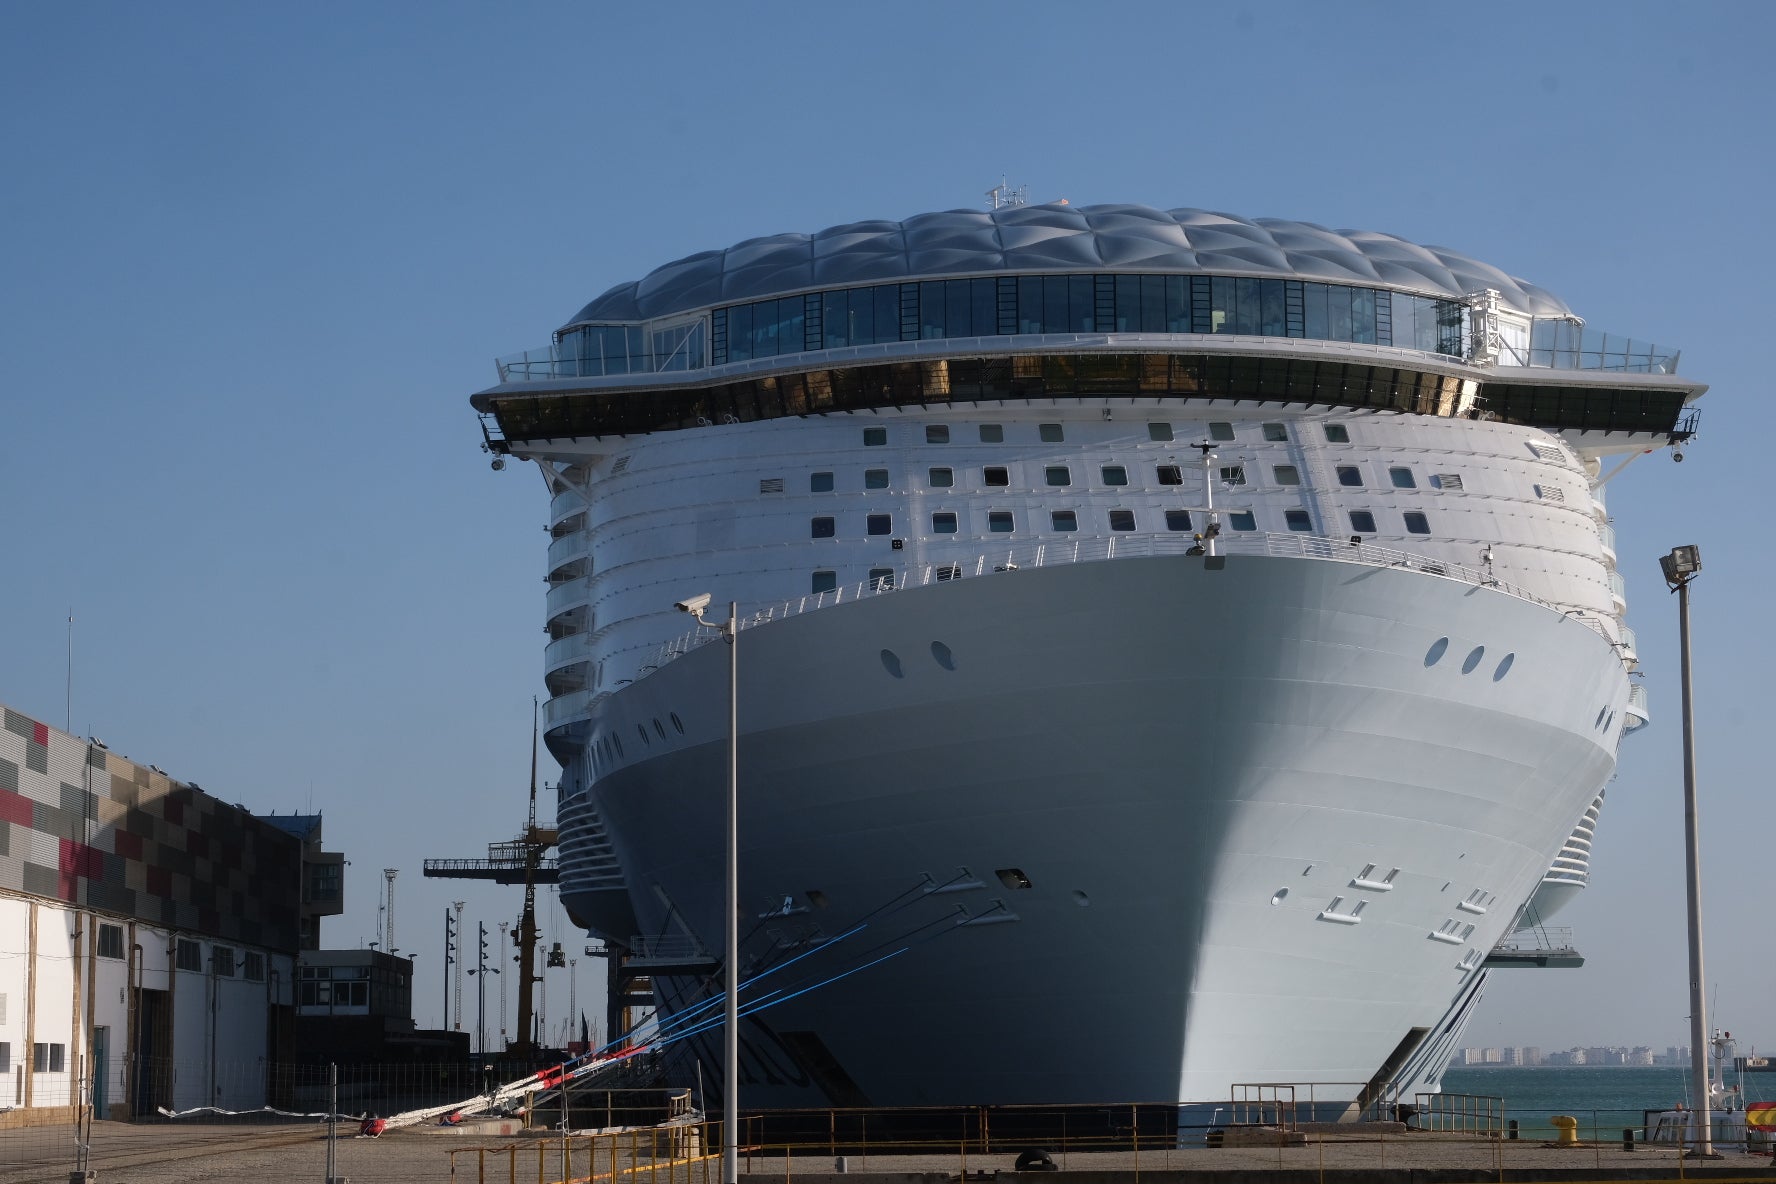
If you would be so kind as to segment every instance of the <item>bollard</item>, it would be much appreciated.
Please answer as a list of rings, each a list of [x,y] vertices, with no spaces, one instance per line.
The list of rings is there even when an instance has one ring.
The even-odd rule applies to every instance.
[[[1622,1150],[1626,1152],[1632,1152],[1635,1148],[1635,1132],[1633,1128],[1622,1128]]]
[[[848,1172],[848,1166],[846,1156],[837,1156],[834,1162],[834,1172],[840,1174],[844,1174]]]
[[[1506,1136],[1508,1140],[1517,1140],[1519,1136],[1519,1124],[1517,1120],[1509,1120],[1507,1124],[1507,1134]]]
[[[1557,1132],[1556,1145],[1561,1147],[1578,1146],[1579,1142],[1577,1134],[1578,1121],[1575,1117],[1564,1115],[1557,1115],[1550,1118],[1551,1124]]]

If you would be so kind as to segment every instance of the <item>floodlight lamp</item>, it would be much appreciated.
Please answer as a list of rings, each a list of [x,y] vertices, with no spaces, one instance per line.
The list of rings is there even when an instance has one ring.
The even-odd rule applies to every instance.
[[[1675,587],[1684,583],[1691,577],[1700,571],[1699,547],[1693,545],[1674,548],[1668,555],[1660,558],[1662,571],[1668,584]]]

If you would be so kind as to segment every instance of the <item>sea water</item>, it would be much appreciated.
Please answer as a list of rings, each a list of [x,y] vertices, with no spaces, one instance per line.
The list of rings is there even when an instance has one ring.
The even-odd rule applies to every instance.
[[[1679,1066],[1549,1066],[1545,1067],[1461,1066],[1449,1068],[1443,1079],[1443,1093],[1500,1098],[1505,1119],[1518,1121],[1524,1137],[1539,1137],[1550,1128],[1549,1117],[1566,1114],[1579,1119],[1582,1138],[1619,1138],[1622,1127],[1642,1127],[1645,1111],[1672,1109],[1690,1099],[1688,1067]],[[1728,1074],[1727,1085],[1741,1084],[1745,1102],[1776,1101],[1776,1073]]]

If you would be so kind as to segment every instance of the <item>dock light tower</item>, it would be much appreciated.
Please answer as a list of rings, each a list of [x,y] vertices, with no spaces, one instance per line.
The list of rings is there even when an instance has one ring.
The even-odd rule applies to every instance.
[[[1689,583],[1701,569],[1698,546],[1678,546],[1659,561],[1668,587],[1677,594],[1679,603],[1682,740],[1684,772],[1684,812],[1686,847],[1688,948],[1691,1032],[1691,1073],[1697,1089],[1693,1107],[1699,1126],[1696,1154],[1704,1158],[1718,1158],[1712,1147],[1712,1102],[1707,1061],[1708,1036],[1701,923],[1699,835],[1693,727],[1691,644],[1689,622]]]

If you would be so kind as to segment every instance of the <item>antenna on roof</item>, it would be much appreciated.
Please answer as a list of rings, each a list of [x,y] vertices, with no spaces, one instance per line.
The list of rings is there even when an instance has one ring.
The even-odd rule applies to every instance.
[[[1020,186],[1015,189],[1009,187],[1003,174],[1000,183],[986,192],[988,208],[995,210],[1003,207],[1022,206],[1027,204],[1027,186]]]

